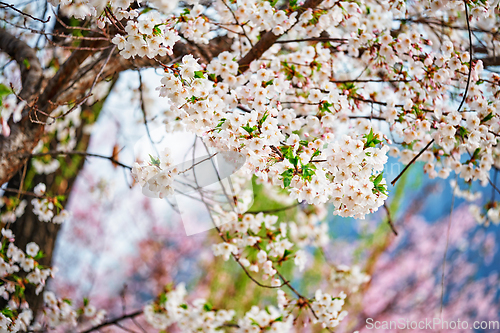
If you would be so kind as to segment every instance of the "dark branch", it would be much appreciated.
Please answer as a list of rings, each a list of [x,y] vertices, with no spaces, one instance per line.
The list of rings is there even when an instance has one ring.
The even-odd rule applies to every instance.
[[[386,203],[385,201],[383,205],[386,211],[387,215],[388,223],[393,233],[397,236],[398,234],[396,230],[395,229],[390,212],[389,208]]]
[[[414,158],[409,162],[401,172],[391,183],[393,186],[407,170],[423,153],[433,144],[434,140],[433,138]]]
[[[43,153],[27,154],[26,156],[34,157],[39,156],[48,156],[46,155],[54,156],[75,155],[85,156],[92,157],[107,159],[113,163],[124,168],[131,169],[133,169],[131,167],[127,165],[120,162],[113,157],[115,156],[106,156],[98,154],[90,153],[83,151],[67,151],[69,152],[61,151],[50,151]]]
[[[17,38],[2,28],[0,28],[0,49],[6,53],[18,63],[21,71],[21,77],[23,88],[20,95],[23,99],[27,99],[33,96],[37,89],[42,75],[42,68],[34,50],[23,41]]]
[[[249,67],[251,62],[259,58],[277,41],[280,36],[275,35],[272,31],[268,31],[262,35],[260,40],[250,50],[244,57],[240,59],[238,63],[239,67],[239,71],[242,73],[246,71]],[[314,8],[320,4],[323,0],[307,0],[297,11],[298,13],[297,18],[299,18],[301,14],[310,8]]]
[[[140,310],[122,316],[102,323],[99,325],[93,327],[79,333],[89,333],[91,332],[100,330],[102,328],[113,325],[119,324],[119,322],[125,320],[125,319],[134,318],[142,314],[143,312],[144,311]]]
[[[24,16],[28,17],[34,20],[38,21],[42,23],[48,23],[50,19],[50,16],[45,20],[38,18],[35,17],[29,14],[18,9],[13,5],[2,2],[0,2],[0,9],[5,8],[9,8],[19,13]]]
[[[266,210],[252,211],[248,211],[244,213],[246,214],[257,214],[261,213],[268,214],[279,212],[294,208],[300,205],[300,203],[295,203],[295,204],[279,208]]]

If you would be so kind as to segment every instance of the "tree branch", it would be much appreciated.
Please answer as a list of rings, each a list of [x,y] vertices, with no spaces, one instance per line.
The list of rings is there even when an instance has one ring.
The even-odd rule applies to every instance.
[[[107,156],[93,153],[89,153],[85,151],[61,151],[53,150],[55,151],[50,151],[42,153],[28,154],[29,157],[44,156],[50,155],[51,156],[77,155],[88,157],[94,157],[99,158],[106,159],[117,165],[130,170],[133,168],[128,165],[122,163],[116,159],[115,160],[115,156]]]
[[[8,138],[0,137],[0,184],[4,184],[22,167],[43,134],[43,122],[47,119],[47,115],[59,105],[77,101],[87,94],[89,88],[102,80],[125,70],[160,66],[157,60],[148,58],[126,59],[118,55],[116,50],[111,54],[103,52],[88,66],[82,66],[83,62],[96,53],[87,49],[74,51],[50,80],[41,94],[37,85],[32,83],[40,80],[29,79],[22,82],[28,82],[30,87],[30,94],[26,94],[34,102],[25,108],[23,112],[23,119],[18,123],[10,123],[11,133]],[[189,54],[206,60],[197,46],[185,43],[178,43],[173,48],[174,54],[167,61]],[[228,37],[217,37],[204,50],[208,56],[215,55],[230,49],[230,43]],[[18,48],[26,44],[1,29],[0,49],[12,43]],[[110,46],[110,42],[103,40],[84,40],[81,44],[82,48]],[[19,55],[18,59],[23,64],[23,57],[34,56],[34,51],[29,55],[27,49],[18,54],[13,47],[9,48],[11,54]],[[31,121],[28,116],[33,109],[40,118],[37,122]],[[41,76],[41,68],[37,59],[36,64]],[[103,67],[109,56],[111,56],[107,64]],[[30,68],[33,68],[34,60]]]
[[[21,71],[21,78],[23,87],[20,96],[24,99],[28,99],[33,96],[37,89],[42,75],[42,69],[38,58],[34,50],[23,41],[19,39],[2,28],[0,28],[0,49],[6,53],[18,63]]]
[[[91,332],[100,330],[100,329],[111,325],[115,325],[119,323],[119,322],[129,318],[133,318],[138,316],[142,314],[144,310],[139,310],[122,316],[102,323],[87,330],[80,332],[81,333],[89,333]]]
[[[483,63],[483,65],[486,69],[486,67],[491,67],[500,66],[500,56],[492,56],[490,57],[480,58],[479,61],[480,59]]]
[[[268,50],[278,39],[281,36],[275,35],[272,31],[268,31],[262,35],[260,40],[256,43],[244,57],[240,59],[238,63],[239,67],[239,71],[242,73],[246,71],[249,67],[251,62],[255,60],[260,58],[264,52]],[[308,9],[310,8],[314,8],[320,4],[323,0],[308,0],[296,11],[298,12],[297,19],[299,19],[300,15]]]

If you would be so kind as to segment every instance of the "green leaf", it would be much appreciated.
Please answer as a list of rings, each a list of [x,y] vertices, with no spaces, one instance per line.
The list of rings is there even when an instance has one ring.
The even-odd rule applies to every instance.
[[[24,60],[23,58],[23,63],[25,67],[29,70],[31,66],[30,67],[30,63],[28,59],[26,57]]]
[[[25,287],[18,285],[16,285],[15,288],[15,295],[16,295],[21,298],[24,297]]]
[[[160,160],[159,158],[155,158],[150,154],[149,153],[150,160],[150,164],[157,167],[160,167]]]
[[[283,184],[284,188],[289,187],[291,183],[291,178],[287,177],[285,178],[283,178]]]
[[[259,122],[259,126],[263,126],[262,125],[266,120],[267,119],[269,114],[268,113],[267,111],[266,111],[263,116],[259,121],[258,124]]]
[[[299,144],[304,146],[308,146],[308,141],[306,140],[301,140],[300,139]]]
[[[0,311],[2,314],[9,318],[14,318],[15,314],[14,313],[10,308],[7,307],[1,310]]]
[[[298,156],[294,156],[291,154],[290,153],[288,159],[290,163],[296,167],[297,166],[299,161],[299,157]]]
[[[83,303],[84,307],[88,306],[89,302],[88,298],[83,298]]]
[[[377,187],[379,185],[383,178],[383,172],[379,174],[378,175],[374,180],[374,182],[373,182],[375,187]]]
[[[224,118],[220,119],[220,120],[216,127],[221,127],[227,119],[225,118]]]
[[[197,78],[205,78],[204,73],[203,71],[195,71],[194,73],[194,77]]]
[[[12,92],[12,90],[7,86],[1,83],[0,84],[0,99],[1,99],[5,96],[10,95]]]
[[[55,206],[61,210],[64,209],[64,208],[60,202],[59,201],[55,201],[54,204]]]
[[[315,173],[314,168],[316,167],[310,164],[308,164],[303,166],[302,167],[302,174],[303,178],[310,180],[313,175],[315,175]]]
[[[474,152],[470,160],[466,162],[466,164],[471,162],[471,161],[476,165],[478,164],[479,156],[481,149],[482,148],[477,148]]]
[[[247,125],[241,127],[246,131],[251,135],[252,135],[252,131],[253,132],[258,128],[254,126],[255,127],[251,127]]]
[[[281,174],[284,177],[292,177],[294,172],[295,171],[291,168],[288,169]]]
[[[287,258],[288,256],[292,254],[292,251],[291,251],[287,249],[285,249],[284,253],[283,258]]]
[[[272,79],[268,81],[263,83],[264,88],[265,88],[270,85],[273,84],[273,79]]]
[[[37,261],[43,258],[45,255],[42,250],[39,250],[39,251],[33,259],[36,261]]]
[[[259,323],[254,319],[250,317],[251,318],[249,318],[253,326],[254,325],[260,327]]]
[[[212,304],[211,304],[208,302],[204,304],[203,307],[204,311],[207,311],[208,312],[212,310],[213,308]]]
[[[481,120],[481,124],[485,123],[492,119],[493,118],[493,114],[491,111],[486,117]]]
[[[181,304],[180,307],[187,310],[188,308],[187,304]]]
[[[324,101],[320,104],[319,105],[319,110],[323,112],[331,112],[330,107],[334,106],[333,105],[333,104],[326,101]]]
[[[287,169],[289,170],[284,171],[281,175],[283,178],[283,184],[285,188],[289,186],[290,186],[292,177],[293,177],[294,171],[292,168]]]
[[[370,129],[370,133],[364,135],[365,140],[366,138],[365,148],[371,147],[375,147],[378,144],[382,142],[382,141],[378,139],[376,135],[374,134],[373,129]]]
[[[465,127],[459,126],[456,132],[456,133],[459,137],[463,139],[467,134],[468,133],[467,129],[463,128]]]
[[[164,304],[168,299],[166,295],[166,293],[161,293],[159,296],[159,302],[160,304]]]
[[[161,35],[161,31],[159,27],[159,25],[156,25],[153,29],[153,34],[154,36],[158,36]]]

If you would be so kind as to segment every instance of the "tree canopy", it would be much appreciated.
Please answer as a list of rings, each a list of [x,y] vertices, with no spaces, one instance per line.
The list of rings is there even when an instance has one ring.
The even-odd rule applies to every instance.
[[[34,0],[26,2],[0,3],[0,65],[0,163],[2,246],[0,253],[0,327],[2,332],[76,329],[87,332],[112,327],[123,327],[121,322],[130,319],[144,332],[136,317],[142,317],[147,329],[214,332],[220,330],[240,332],[321,330],[350,329],[360,327],[344,323],[360,289],[366,288],[377,265],[369,262],[364,273],[359,267],[317,263],[317,256],[329,257],[323,250],[335,241],[328,236],[328,215],[364,220],[382,210],[385,214],[383,250],[413,227],[394,223],[390,210],[406,197],[392,186],[404,181],[411,168],[422,168],[429,178],[451,179],[454,195],[475,202],[474,183],[492,189],[491,199],[470,205],[470,214],[483,226],[500,223],[500,207],[495,199],[496,176],[500,163],[500,73],[499,41],[500,13],[499,0],[293,0],[139,1],[117,0]],[[207,232],[214,266],[229,260],[252,286],[240,287],[258,295],[254,288],[274,291],[274,300],[256,298],[255,303],[223,308],[189,293],[184,283],[169,284],[139,310],[112,318],[86,298],[82,301],[65,299],[44,287],[53,274],[52,259],[61,224],[76,217],[67,206],[69,200],[87,200],[74,188],[87,161],[99,159],[126,173],[121,182],[129,185],[129,194],[141,192],[141,199],[170,206],[181,217],[187,236]],[[127,131],[145,134],[132,146],[117,140],[111,152],[103,154],[89,150],[101,112],[114,95],[141,110],[119,135],[127,137]],[[301,289],[299,281],[314,281],[314,290]],[[463,218],[462,232],[473,230],[469,220]],[[422,228],[434,233],[446,232],[442,226]],[[130,89],[116,88],[120,81],[128,80]],[[210,288],[224,288],[211,276]],[[376,244],[372,244],[374,261],[380,254]],[[308,266],[319,270],[317,276],[309,276]],[[418,248],[417,241],[410,237],[408,243]],[[324,272],[325,266],[334,270],[330,275]]]

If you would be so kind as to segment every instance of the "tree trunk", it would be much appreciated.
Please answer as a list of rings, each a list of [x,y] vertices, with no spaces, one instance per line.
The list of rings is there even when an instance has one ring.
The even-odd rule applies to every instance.
[[[58,233],[61,227],[61,225],[50,222],[41,222],[33,212],[33,206],[31,203],[31,197],[21,195],[21,199],[25,199],[28,203],[24,214],[13,223],[10,228],[15,235],[15,244],[25,252],[27,243],[34,242],[40,246],[40,250],[44,252],[44,257],[38,261],[40,264],[47,267],[51,266]],[[56,172],[48,175],[42,174],[38,174],[29,179],[29,172],[25,177],[23,188],[30,188],[39,183],[46,183],[47,191],[50,195],[64,195],[65,199],[61,204],[65,206],[68,200],[75,181],[83,168],[85,160],[85,156],[67,156],[59,159],[61,166]],[[86,104],[82,105],[82,113],[91,114],[90,121],[82,121],[82,123],[76,130],[77,145],[75,150],[86,152],[90,141],[90,135],[84,133],[83,129],[85,125],[95,123],[102,109],[103,104],[110,93],[117,79],[118,75],[116,75],[106,97],[102,100],[98,101],[91,105]],[[43,305],[43,294],[36,295],[34,286],[28,286],[25,293],[26,299],[36,318]],[[24,168],[22,168],[9,182],[7,188],[19,189],[23,178]],[[2,298],[0,301],[0,310],[7,304]],[[54,150],[58,141],[54,139],[51,145]],[[72,170],[68,177],[66,170]],[[26,167],[30,169],[30,161]]]

